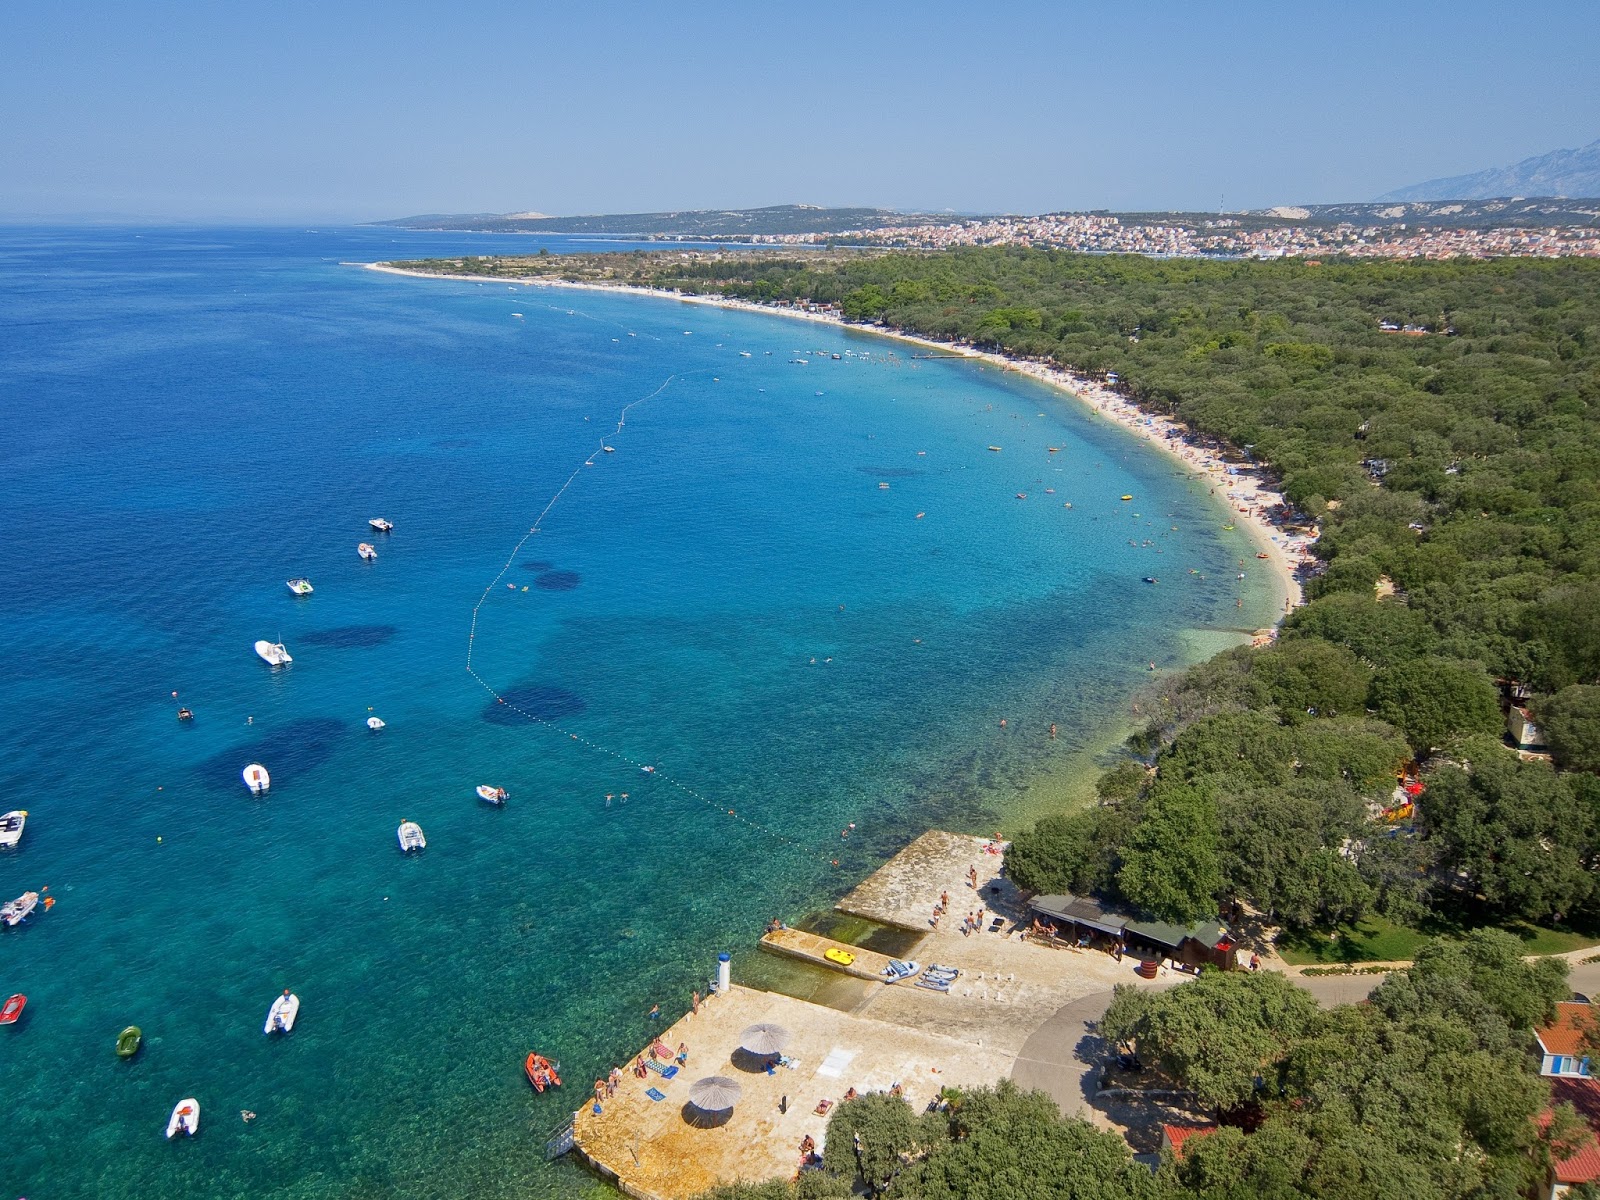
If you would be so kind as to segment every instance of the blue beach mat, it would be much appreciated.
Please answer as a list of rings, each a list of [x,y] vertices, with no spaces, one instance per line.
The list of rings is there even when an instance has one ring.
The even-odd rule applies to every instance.
[[[646,1095],[654,1101],[660,1101],[666,1099],[665,1094],[654,1087],[647,1089]]]

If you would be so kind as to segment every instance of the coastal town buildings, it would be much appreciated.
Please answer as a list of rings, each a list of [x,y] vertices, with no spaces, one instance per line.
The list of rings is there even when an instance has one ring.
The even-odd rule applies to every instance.
[[[1320,255],[1374,258],[1600,257],[1600,231],[1591,226],[1453,228],[1423,225],[1290,224],[1252,227],[1225,215],[1183,224],[1091,213],[1057,213],[1034,216],[960,219],[944,224],[902,224],[843,233],[808,233],[755,236],[752,240],[760,244],[789,245],[854,244],[930,250],[980,246],[1021,246],[1093,253],[1130,253],[1161,257],[1201,257],[1308,258]]]

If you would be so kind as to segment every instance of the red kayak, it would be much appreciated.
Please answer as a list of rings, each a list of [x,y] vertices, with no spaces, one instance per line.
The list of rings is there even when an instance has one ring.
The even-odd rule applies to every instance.
[[[27,1002],[27,997],[19,993],[9,997],[0,1009],[0,1025],[12,1024],[18,1020]]]
[[[560,1086],[561,1081],[557,1072],[558,1064],[553,1064],[547,1059],[533,1051],[525,1061],[525,1073],[534,1089],[541,1093],[548,1087]]]

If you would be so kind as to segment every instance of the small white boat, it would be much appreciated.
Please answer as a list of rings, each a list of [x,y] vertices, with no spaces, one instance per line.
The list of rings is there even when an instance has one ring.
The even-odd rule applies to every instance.
[[[375,731],[383,729],[386,725],[386,722],[376,716],[372,716],[366,719],[366,724],[369,729]]]
[[[503,805],[510,795],[505,789],[488,785],[480,785],[476,787],[476,792],[479,798],[490,804],[498,806]]]
[[[0,847],[15,847],[21,839],[28,814],[27,810],[13,810],[0,817]]]
[[[359,556],[366,561],[375,561],[377,557],[374,547],[367,543],[358,543],[357,551]]]
[[[381,517],[375,518],[369,520],[369,526],[376,531],[386,533],[392,531],[393,525],[391,522]]]
[[[257,641],[254,646],[255,652],[265,661],[273,666],[281,666],[291,664],[293,659],[282,642],[271,642],[264,639]]]
[[[291,592],[297,596],[306,596],[313,593],[313,586],[307,578],[297,577],[286,581],[286,585]]]
[[[253,794],[260,794],[270,788],[270,777],[265,767],[260,764],[253,763],[246,766],[241,773],[246,785]]]
[[[22,895],[0,906],[0,920],[10,928],[19,924],[34,911],[40,900],[39,893],[34,891],[25,891]]]
[[[270,1007],[264,1028],[265,1035],[280,1032],[286,1033],[291,1031],[297,1017],[300,1005],[299,998],[286,989],[280,997],[276,998]]]
[[[397,830],[399,843],[403,852],[408,852],[425,848],[426,842],[421,826],[409,820],[403,820]]]
[[[192,1137],[198,1132],[200,1116],[198,1101],[193,1098],[184,1098],[174,1108],[166,1127],[166,1136],[169,1140],[181,1133]]]

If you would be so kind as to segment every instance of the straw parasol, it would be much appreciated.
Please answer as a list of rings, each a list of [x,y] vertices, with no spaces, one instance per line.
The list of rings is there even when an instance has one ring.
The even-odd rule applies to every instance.
[[[701,1078],[692,1085],[689,1094],[690,1103],[703,1111],[716,1112],[732,1109],[742,1091],[738,1082],[730,1078],[719,1076]]]
[[[740,1047],[754,1055],[769,1056],[781,1053],[788,1042],[791,1034],[784,1026],[770,1023],[758,1023],[744,1029],[740,1035]]]

